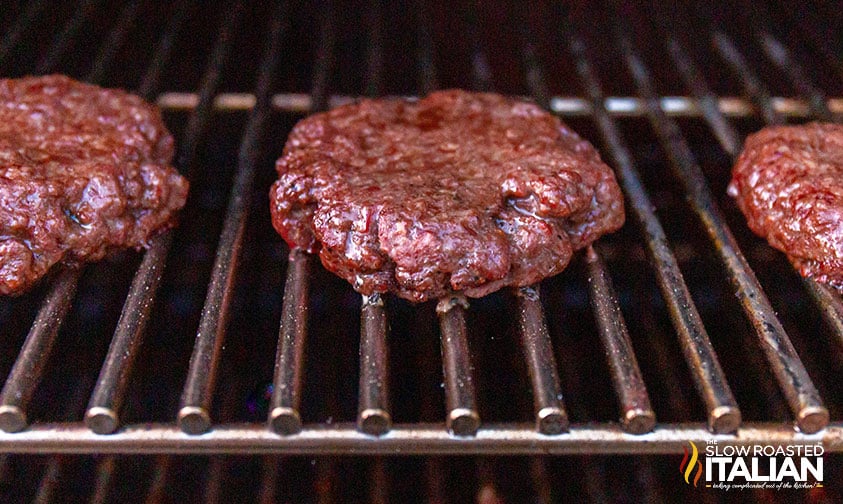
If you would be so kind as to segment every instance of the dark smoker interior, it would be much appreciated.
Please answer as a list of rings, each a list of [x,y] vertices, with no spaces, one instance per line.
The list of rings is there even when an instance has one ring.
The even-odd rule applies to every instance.
[[[640,180],[745,424],[758,428],[759,437],[801,428],[839,439],[843,429],[843,332],[833,323],[836,294],[813,292],[782,255],[746,229],[745,220],[726,191],[734,154],[746,135],[774,122],[843,119],[843,13],[836,2],[5,1],[0,9],[0,77],[61,73],[107,87],[122,87],[158,101],[179,151],[174,164],[191,179],[192,193],[159,263],[164,267],[121,394],[116,434],[88,434],[83,422],[145,253],[133,250],[87,266],[77,276],[59,270],[27,295],[0,299],[0,377],[9,377],[37,317],[59,285],[72,285],[51,351],[37,352],[32,397],[24,406],[26,429],[0,434],[0,498],[3,502],[554,502],[566,499],[626,502],[702,499],[708,502],[838,502],[843,500],[843,457],[825,455],[825,485],[807,492],[746,491],[722,493],[686,485],[679,471],[685,428],[706,430],[713,410],[695,382],[699,370],[686,360],[669,300],[660,287],[667,263],[653,258],[627,186],[627,225],[594,246],[615,293],[601,292],[619,306],[663,448],[651,449],[618,426],[624,406],[608,360],[592,288],[596,267],[581,251],[564,273],[542,282],[540,297],[567,420],[599,439],[580,445],[556,433],[536,446],[502,437],[535,436],[534,396],[515,292],[501,291],[471,302],[463,317],[482,445],[451,443],[445,422],[452,378],[445,377],[435,302],[412,305],[395,297],[386,297],[389,415],[397,436],[390,450],[377,450],[393,434],[362,440],[354,435],[360,399],[361,296],[313,260],[303,275],[308,288],[300,405],[296,408],[307,433],[313,436],[312,450],[290,436],[292,450],[234,439],[236,450],[212,443],[219,426],[232,426],[232,435],[268,428],[285,288],[289,291],[288,248],[272,227],[267,209],[274,168],[292,125],[307,114],[349,99],[389,95],[422,96],[433,89],[466,88],[524,96],[554,111],[595,146],[614,169],[627,151],[627,164]],[[729,229],[797,357],[779,370],[786,376],[808,377],[829,417],[798,422],[809,404],[794,404],[775,370],[681,166],[699,166],[718,219]],[[209,394],[210,442],[177,435],[194,370]],[[163,449],[139,442],[120,444],[124,428],[169,428]],[[198,333],[219,335],[208,354],[211,368],[191,365]],[[89,436],[115,439],[106,451],[85,445]],[[513,429],[501,435],[500,442],[483,436],[488,426]],[[80,444],[53,441],[51,435],[67,430]],[[413,429],[443,434],[413,440]]]

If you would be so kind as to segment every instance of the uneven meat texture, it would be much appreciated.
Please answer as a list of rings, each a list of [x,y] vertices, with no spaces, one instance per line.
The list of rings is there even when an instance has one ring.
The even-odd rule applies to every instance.
[[[831,124],[811,123],[799,126],[782,126],[765,128],[747,138],[743,151],[735,165],[728,191],[745,215],[749,226],[755,233],[766,238],[772,246],[786,253],[790,260],[803,275],[843,288],[843,126]]]
[[[539,106],[495,95],[452,90],[435,93],[419,101],[396,99],[366,100],[303,119],[292,131],[276,168],[280,176],[270,191],[273,224],[290,246],[318,252],[325,267],[349,281],[362,294],[389,291],[414,302],[461,292],[475,298],[507,286],[526,286],[563,271],[575,250],[583,248],[603,234],[618,229],[624,221],[623,200],[611,169],[601,161],[595,149]]]
[[[176,212],[186,201],[188,183],[169,165],[173,155],[173,139],[167,131],[156,108],[137,97],[118,90],[107,90],[57,75],[0,80],[0,294],[15,294],[26,290],[58,262],[96,261],[114,249],[145,246],[156,231],[173,225]]]

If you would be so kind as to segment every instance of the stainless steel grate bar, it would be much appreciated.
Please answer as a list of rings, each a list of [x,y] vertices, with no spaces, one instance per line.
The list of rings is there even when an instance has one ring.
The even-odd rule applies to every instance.
[[[273,504],[280,501],[277,494],[278,478],[279,474],[282,469],[282,461],[279,457],[273,456],[265,456],[262,460],[260,490],[257,497],[258,504]]]
[[[282,317],[277,348],[269,422],[271,429],[278,434],[290,435],[298,433],[302,427],[302,421],[299,410],[301,398],[304,352],[307,330],[307,316],[309,260],[307,254],[301,250],[295,249],[290,252],[282,309]],[[310,101],[314,106],[314,112],[322,111],[328,104],[326,95],[334,47],[334,36],[331,29],[332,13],[323,9],[321,21],[319,45],[316,58]]]
[[[319,11],[321,15],[317,51],[314,62],[313,81],[310,95],[311,107],[311,112],[321,112],[330,108],[329,100],[329,84],[334,55],[335,37],[333,13],[330,1],[322,0],[319,4]]]
[[[804,69],[790,54],[789,50],[768,32],[764,31],[758,34],[763,49],[768,58],[773,61],[776,66],[786,74],[801,96],[807,97],[812,114],[822,121],[831,122],[836,120],[827,105],[827,97],[810,82]]]
[[[628,432],[638,434],[650,431],[655,424],[655,414],[652,409],[644,381],[641,375],[610,278],[601,259],[592,247],[588,247],[587,258],[592,305],[595,311],[601,340],[606,351],[615,389],[621,406],[621,423]],[[547,108],[550,103],[549,94],[537,55],[528,34],[522,30],[523,46],[523,57],[526,63],[528,88],[538,103]]]
[[[557,366],[540,299],[538,286],[516,289],[519,317],[519,330],[521,338],[521,344],[532,386],[535,419],[537,431],[549,435],[558,434],[568,429],[569,421],[564,406]]]
[[[102,0],[82,0],[80,5],[73,18],[66,24],[64,28],[54,39],[47,54],[40,60],[36,68],[35,73],[39,75],[47,74],[59,64],[62,57],[71,47],[79,32],[85,25],[93,14],[98,10]]]
[[[227,467],[227,458],[221,457],[213,457],[209,459],[207,471],[202,488],[202,495],[201,502],[208,504],[216,504],[221,502],[222,489],[225,482],[225,478],[229,471]]]
[[[26,9],[16,20],[13,25],[5,34],[0,42],[0,69],[10,50],[14,48],[22,37],[24,33],[26,33],[45,4],[45,0],[35,0],[28,3]]]
[[[779,8],[794,23],[798,23],[798,27],[799,33],[805,36],[816,51],[822,56],[825,65],[834,69],[839,76],[843,77],[843,61],[841,61],[840,55],[836,55],[831,46],[835,33],[832,27],[828,26],[825,19],[821,19],[811,8],[805,8],[806,5],[799,5],[794,8],[789,5],[784,5]]]
[[[711,128],[713,133],[723,147],[731,156],[735,156],[740,148],[737,133],[721,111],[718,106],[717,98],[706,85],[704,76],[700,72],[675,39],[671,35],[666,42],[668,51],[676,67],[679,71],[702,112],[703,116]]]
[[[270,402],[270,425],[275,432],[282,434],[294,434],[301,430],[302,421],[299,411],[301,396],[302,377],[304,370],[304,350],[307,332],[308,300],[309,283],[308,279],[310,258],[307,253],[298,248],[290,252],[287,269],[287,279],[285,284],[273,383],[273,390]]]
[[[740,79],[745,91],[752,101],[763,108],[771,110],[770,101],[770,94],[754,73],[744,62],[743,56],[737,48],[726,35],[719,34],[721,55],[726,59],[734,63],[732,67]],[[829,288],[809,278],[803,278],[802,281],[806,289],[816,303],[826,322],[833,331],[839,342],[843,343],[843,302],[838,295]],[[763,117],[768,125],[784,124],[785,120],[778,112],[772,111]],[[819,118],[825,120],[832,119],[833,115],[824,104],[815,104],[813,108],[822,110]],[[778,47],[778,56],[784,59],[783,63],[793,63],[783,47]],[[737,134],[732,130],[727,133],[734,136],[733,142],[737,142]],[[739,151],[729,152],[733,159],[737,158]],[[813,88],[810,83],[803,83],[802,88]]]
[[[369,0],[369,8],[367,12],[368,42],[369,40],[366,64],[367,69],[366,96],[378,96],[381,92],[383,88],[383,13],[382,0]]]
[[[52,280],[50,290],[43,301],[37,317],[31,328],[20,354],[0,394],[0,429],[11,431],[23,429],[26,425],[26,410],[31,396],[41,379],[41,375],[51,352],[53,344],[71,304],[82,272],[82,267],[72,267],[60,265],[61,271]],[[56,40],[50,52],[43,58],[39,67],[41,73],[46,73],[51,70],[61,52],[55,57],[49,56],[57,50],[56,45],[66,47],[71,44],[79,29],[77,25],[83,23],[91,13],[85,10],[93,8],[96,4],[85,3],[81,11],[67,25],[65,30]],[[91,69],[85,80],[93,80],[95,69]]]
[[[839,345],[843,345],[843,302],[838,294],[831,288],[808,278],[803,278],[803,282],[807,290],[816,303],[822,314],[825,321],[833,331]]]
[[[65,457],[61,455],[55,455],[50,460],[39,484],[36,495],[33,499],[33,504],[48,504],[55,501],[55,496],[59,482],[63,466],[65,462]]]
[[[773,108],[772,99],[763,83],[755,76],[742,54],[738,51],[731,39],[725,33],[718,31],[712,35],[712,42],[715,48],[721,56],[733,69],[739,78],[742,85],[746,90],[748,95],[752,97],[753,103],[767,123],[777,123],[777,111]]]
[[[169,62],[169,58],[181,27],[192,10],[195,6],[195,0],[185,0],[172,16],[163,33],[154,51],[151,62],[138,88],[138,93],[149,100],[153,100],[155,91],[159,86],[162,74]],[[200,85],[197,100],[197,107],[203,102],[201,98],[206,93],[202,92],[208,87],[204,82],[208,80],[207,76]],[[211,61],[215,61],[214,57],[219,55],[221,42],[218,41],[212,51]],[[205,75],[218,75],[220,72],[212,73],[206,70]]]
[[[173,462],[173,457],[168,455],[158,455],[155,460],[153,473],[150,478],[151,482],[145,499],[145,503],[150,504],[157,504],[163,502],[166,494],[166,487],[169,475]]]
[[[90,72],[88,78],[91,82],[101,82],[116,56],[123,45],[130,31],[137,20],[137,14],[139,10],[141,2],[140,0],[133,0],[125,6],[119,15],[118,20],[103,43],[101,45],[100,50],[96,56]]]
[[[708,427],[717,433],[732,432],[740,425],[741,414],[713,348],[700,316],[663,229],[656,216],[653,205],[634,166],[632,158],[620,135],[616,125],[603,106],[604,100],[599,82],[589,61],[584,43],[573,31],[567,34],[568,46],[576,62],[577,72],[593,104],[594,118],[610,155],[633,214],[643,235],[662,295],[665,300],[685,358],[689,365],[696,387],[706,406]]]
[[[167,232],[155,239],[145,254],[141,264],[134,278],[116,329],[85,414],[85,423],[94,432],[101,434],[109,434],[119,427],[119,412],[134,360],[137,354],[162,275],[166,256],[172,240],[172,232]]]
[[[590,293],[602,343],[605,349],[609,366],[621,409],[621,423],[626,431],[635,434],[642,434],[652,430],[656,422],[655,414],[650,403],[649,396],[639,368],[623,316],[608,273],[602,260],[592,247],[588,247],[586,260],[588,265]]]
[[[463,298],[445,298],[438,301],[437,310],[440,320],[441,344],[446,401],[446,425],[449,431],[458,436],[472,436],[476,434],[480,424],[480,419],[476,405],[476,394],[473,376],[473,367],[470,356],[467,338],[464,312],[467,308],[467,301]]]
[[[389,401],[389,370],[387,337],[388,329],[383,296],[375,292],[372,296],[363,296],[361,308],[361,324],[360,329],[358,411],[357,421],[359,429],[363,432],[374,435],[382,435],[391,428],[391,419]],[[383,85],[382,8],[380,0],[371,0],[368,12],[368,48],[366,94],[370,96],[378,96]]]
[[[257,85],[257,103],[249,118],[238,155],[238,164],[208,289],[178,413],[178,422],[183,431],[190,434],[199,434],[209,430],[211,423],[209,412],[221,349],[230,312],[228,306],[233,287],[243,241],[243,236],[249,212],[249,199],[251,195],[260,143],[271,111],[270,103],[273,78],[281,56],[281,44],[286,22],[284,5],[273,15],[266,51],[261,61]]]
[[[480,39],[479,17],[476,8],[468,7],[465,13],[467,23],[466,38],[470,47],[471,51],[470,57],[472,70],[471,75],[471,88],[477,91],[487,92],[493,89],[491,70],[488,58],[482,47],[482,43]]]
[[[618,37],[625,60],[641,96],[648,105],[648,117],[666,151],[672,168],[683,184],[694,210],[704,225],[739,294],[742,306],[757,333],[761,347],[795,416],[798,427],[806,432],[815,432],[821,429],[828,423],[829,417],[820,397],[754,274],[740,251],[736,242],[712,196],[702,172],[676,123],[661,111],[651,85],[649,74],[643,62],[635,53],[632,44],[627,35],[619,30]]]
[[[99,434],[109,434],[119,426],[119,413],[128,379],[150,315],[173,237],[173,231],[167,231],[153,239],[134,277],[110,345],[85,414],[85,421],[91,430]],[[212,77],[203,79],[199,94],[202,101],[191,113],[188,120],[187,135],[177,157],[188,164],[181,165],[181,171],[191,173],[199,141],[191,135],[203,135],[212,113],[211,102],[230,48],[230,37],[221,36],[217,41],[208,64],[206,75]],[[154,94],[159,82],[162,67],[170,58],[173,41],[185,17],[183,9],[169,25],[157,47],[153,58],[142,81],[141,94],[147,98]],[[230,27],[224,27],[222,33],[230,33]]]
[[[315,500],[316,504],[332,504],[336,501],[334,496],[336,487],[337,475],[337,463],[335,459],[321,459],[316,462],[316,471],[314,487],[315,489]]]
[[[538,285],[517,289],[513,289],[516,295],[519,317],[518,325],[522,349],[532,387],[534,417],[537,431],[547,435],[555,435],[567,430],[569,423],[568,416],[563,403],[563,396],[557,369],[558,369],[540,298],[540,290]],[[481,90],[489,91],[493,89],[487,57],[480,44],[477,12],[473,10],[469,13],[470,27],[470,38],[474,46],[472,61],[474,85]],[[548,96],[536,64],[528,58],[528,68],[537,79],[528,79],[534,98],[543,106],[548,107]]]
[[[109,502],[108,496],[112,483],[117,461],[116,455],[106,455],[97,465],[97,470],[93,493],[89,501],[92,504],[103,504]]]
[[[375,459],[369,472],[369,485],[370,491],[368,497],[371,504],[386,504],[390,502],[389,497],[389,480],[385,464],[383,458],[379,457]]]
[[[419,75],[419,88],[420,94],[425,95],[438,88],[439,86],[437,81],[436,70],[433,58],[434,50],[434,43],[430,31],[431,21],[426,0],[416,0],[416,7],[414,10],[417,14],[417,59],[418,63],[417,67]]]
[[[536,491],[536,502],[540,504],[548,504],[559,501],[559,497],[554,494],[550,476],[547,466],[547,461],[546,457],[532,457],[529,462],[529,471],[532,484]]]
[[[391,428],[391,418],[389,404],[389,380],[387,334],[387,323],[383,297],[377,293],[370,296],[364,296],[361,311],[360,366],[359,386],[358,425],[361,431],[374,435],[382,435]]]
[[[80,268],[63,267],[51,281],[49,291],[42,303],[37,316],[0,394],[0,429],[6,432],[16,432],[26,427],[27,422],[26,411],[31,398],[41,378],[60,327],[72,303],[81,272]]]

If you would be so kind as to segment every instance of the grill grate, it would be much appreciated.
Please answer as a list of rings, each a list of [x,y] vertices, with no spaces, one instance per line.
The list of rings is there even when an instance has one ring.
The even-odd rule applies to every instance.
[[[719,96],[708,88],[704,74],[664,19],[654,18],[665,49],[692,96],[665,96],[633,41],[635,26],[648,23],[630,12],[629,20],[616,18],[610,42],[632,79],[626,96],[605,96],[599,72],[605,72],[577,14],[558,21],[563,48],[555,56],[572,57],[577,83],[585,91],[585,98],[555,95],[547,76],[542,44],[525,19],[519,21],[513,40],[528,94],[541,105],[570,120],[591,120],[615,169],[637,228],[633,241],[645,251],[682,354],[704,408],[705,421],[695,422],[686,404],[680,420],[657,423],[652,383],[639,365],[634,347],[640,337],[624,317],[629,291],[613,285],[612,259],[626,252],[610,242],[587,249],[579,291],[590,300],[598,340],[606,357],[619,422],[586,422],[592,415],[562,384],[582,366],[558,343],[537,285],[511,293],[521,360],[529,385],[522,397],[503,398],[507,409],[525,408],[532,399],[532,421],[497,421],[487,417],[477,383],[491,371],[478,364],[476,342],[471,337],[473,308],[464,299],[441,299],[436,310],[439,322],[444,403],[441,421],[397,421],[406,416],[393,403],[407,391],[392,386],[396,357],[389,352],[395,310],[412,310],[379,295],[360,299],[359,377],[356,421],[312,421],[304,405],[307,347],[312,340],[312,301],[322,288],[319,268],[300,250],[290,250],[282,294],[274,373],[265,418],[228,422],[226,408],[248,369],[223,374],[220,368],[227,333],[237,310],[238,270],[250,241],[249,219],[266,219],[265,209],[257,217],[253,209],[260,170],[270,170],[263,142],[273,130],[273,116],[291,117],[351,101],[358,94],[335,89],[335,74],[346,69],[348,63],[337,56],[346,41],[340,32],[338,14],[329,2],[320,2],[308,95],[290,86],[281,65],[289,64],[284,48],[295,31],[294,14],[285,3],[271,14],[253,93],[227,90],[237,54],[236,36],[256,6],[235,2],[223,19],[195,93],[176,90],[167,80],[168,68],[175,63],[180,41],[200,12],[194,1],[178,6],[165,24],[136,90],[148,99],[155,99],[166,113],[188,114],[184,131],[179,135],[177,165],[196,184],[213,168],[203,164],[200,155],[220,115],[247,114],[201,315],[178,406],[169,421],[123,421],[120,412],[132,401],[130,383],[135,365],[150,368],[161,364],[137,360],[153,321],[168,260],[182,244],[175,229],[154,239],[137,268],[82,419],[73,416],[67,422],[30,422],[30,402],[43,381],[61,326],[71,312],[83,270],[64,268],[50,279],[35,320],[0,393],[0,450],[19,453],[547,454],[638,454],[680,452],[688,439],[729,441],[738,444],[823,440],[828,451],[843,451],[843,423],[832,420],[812,378],[731,231],[679,121],[703,119],[724,152],[732,159],[741,147],[733,120],[760,118],[769,125],[789,118],[837,119],[843,114],[843,98],[830,97],[763,22],[753,25],[753,41],[800,95],[797,98],[773,96],[734,40],[714,21],[709,33],[712,49],[729,67],[747,98]],[[625,120],[646,120],[666,155],[666,164],[680,184],[706,239],[723,265],[756,336],[765,364],[747,367],[760,373],[772,371],[797,427],[774,416],[746,422],[683,271],[681,247],[671,240],[657,213],[657,196],[646,188],[644,167],[623,134]],[[128,2],[117,14],[93,57],[87,81],[106,82],[148,7],[147,1]],[[365,14],[365,78],[358,90],[371,97],[387,92],[386,6],[375,0]],[[425,5],[416,6],[414,66],[420,94],[437,88],[452,78],[437,74],[437,34],[442,21]],[[33,67],[37,73],[66,69],[65,55],[77,45],[84,29],[102,6],[96,1],[83,1]],[[494,89],[495,58],[485,50],[478,12],[467,12],[465,40],[471,74],[466,83],[477,89]],[[828,345],[843,345],[843,304],[837,294],[810,281],[803,283],[833,334]],[[0,43],[0,69],[8,70],[8,58],[43,13],[42,1],[25,6]],[[331,350],[311,348],[307,360],[320,368],[328,380],[340,381]],[[424,420],[439,413],[423,391],[418,395]],[[834,49],[818,38],[809,42],[828,60],[834,60]],[[114,459],[108,458],[96,488],[108,488]],[[11,301],[1,301],[0,321],[14,309]],[[336,411],[336,399],[325,392],[326,411]],[[213,407],[217,389],[223,394],[219,415]],[[826,397],[834,412],[840,397]],[[766,383],[765,396],[775,396],[775,388]],[[425,321],[425,315],[409,315],[410,320]],[[218,461],[209,473],[223,473]],[[320,478],[330,482],[333,468]],[[211,485],[208,497],[222,490]],[[434,329],[417,329],[429,337]],[[667,400],[680,404],[675,392]]]

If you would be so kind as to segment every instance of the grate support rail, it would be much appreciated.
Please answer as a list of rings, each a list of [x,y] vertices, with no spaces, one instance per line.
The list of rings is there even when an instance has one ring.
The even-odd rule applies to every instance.
[[[354,422],[330,425],[305,425],[296,436],[279,436],[261,425],[245,424],[218,425],[201,436],[189,436],[173,424],[150,424],[130,425],[109,436],[96,435],[80,423],[45,424],[32,426],[26,431],[14,434],[0,433],[0,451],[18,453],[71,453],[200,454],[204,453],[312,455],[369,454],[394,455],[543,454],[681,454],[689,440],[704,444],[709,441],[733,445],[769,444],[775,446],[822,444],[826,453],[843,453],[843,423],[833,423],[817,434],[806,434],[793,429],[791,425],[745,422],[734,435],[712,434],[705,423],[681,424],[658,424],[652,432],[641,435],[628,434],[617,424],[572,424],[566,434],[549,436],[536,432],[533,424],[486,424],[472,436],[453,436],[440,424],[395,424],[387,434],[377,437],[361,433]]]

